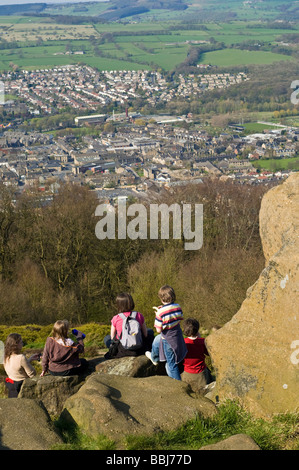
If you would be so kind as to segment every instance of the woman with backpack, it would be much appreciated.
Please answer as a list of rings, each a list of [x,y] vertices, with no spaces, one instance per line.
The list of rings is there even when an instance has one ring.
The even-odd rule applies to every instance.
[[[140,312],[134,311],[135,304],[131,295],[127,293],[120,293],[116,299],[116,304],[117,314],[112,317],[111,324],[111,328],[110,335],[107,335],[104,339],[105,344],[109,349],[108,353],[104,356],[108,359],[115,357],[136,356],[144,354],[146,350],[150,350],[154,335],[153,330],[147,329],[143,315]]]

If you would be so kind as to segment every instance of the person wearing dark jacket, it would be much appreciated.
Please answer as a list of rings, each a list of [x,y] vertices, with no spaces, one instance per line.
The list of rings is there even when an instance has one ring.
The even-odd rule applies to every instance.
[[[42,373],[39,375],[43,376],[48,372],[52,375],[58,376],[79,375],[86,371],[87,361],[84,359],[80,359],[79,355],[84,353],[83,333],[78,330],[72,330],[76,332],[76,339],[75,343],[71,338],[68,337],[69,323],[67,320],[57,320],[54,325],[51,334],[46,341],[42,356]]]

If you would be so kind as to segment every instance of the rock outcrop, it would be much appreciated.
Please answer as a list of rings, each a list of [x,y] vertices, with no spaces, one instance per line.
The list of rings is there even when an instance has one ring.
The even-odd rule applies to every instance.
[[[47,375],[43,377],[35,377],[31,379],[26,379],[23,384],[19,394],[19,398],[27,398],[41,401],[46,409],[50,416],[56,417],[62,412],[64,404],[68,397],[69,397],[77,392],[82,384],[83,378],[79,376],[59,377],[60,376],[54,377],[50,375]]]
[[[99,373],[94,373],[86,382],[75,395],[71,396],[66,402],[62,417],[76,423],[82,430],[91,435],[103,434],[120,443],[126,434],[148,434],[163,430],[173,430],[198,414],[204,417],[213,416],[217,411],[215,404],[206,398],[192,394],[189,385],[183,382],[172,379],[167,376],[159,376],[140,378],[128,377]]]
[[[8,399],[0,399],[0,450],[50,450],[54,446],[62,443],[60,436],[56,433],[46,410],[36,400],[16,398]]]
[[[255,284],[247,291],[247,295],[240,309],[224,327],[210,335],[206,341],[216,372],[217,380],[216,392],[220,401],[228,398],[236,398],[256,416],[269,417],[276,413],[297,411],[299,407],[299,331],[298,300],[299,272],[299,240],[298,236],[299,220],[299,173],[290,176],[283,184],[268,191],[262,201],[260,213],[260,232],[266,263],[265,267]]]
[[[151,363],[146,356],[129,357],[107,360],[105,360],[102,353],[98,358],[88,360],[89,365],[87,374],[82,376],[68,376],[64,377],[48,375],[41,377],[37,376],[30,379],[29,378],[24,381],[19,394],[19,398],[26,398],[41,401],[51,417],[57,417],[62,411],[66,400],[72,395],[77,393],[79,389],[87,378],[95,371],[105,374],[109,374],[128,377],[145,377],[157,375],[166,375],[165,366],[162,362],[155,366]]]
[[[245,434],[236,434],[214,444],[208,445],[200,448],[199,450],[231,450],[229,451],[236,450],[238,451],[243,450],[249,451],[250,450],[260,450],[260,448],[251,437]]]
[[[131,377],[145,377],[157,375],[167,375],[165,369],[165,363],[160,363],[156,366],[152,364],[152,362],[144,355],[134,357],[126,357],[108,360],[100,363],[96,365],[95,370],[99,372],[116,375]]]

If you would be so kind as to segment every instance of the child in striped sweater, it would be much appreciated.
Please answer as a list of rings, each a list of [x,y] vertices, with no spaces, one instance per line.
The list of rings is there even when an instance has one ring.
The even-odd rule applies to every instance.
[[[152,345],[152,352],[147,351],[146,356],[155,364],[159,362],[166,362],[166,371],[168,376],[177,380],[181,380],[179,365],[183,360],[187,353],[187,349],[181,328],[180,323],[183,318],[183,314],[180,305],[176,301],[174,289],[168,285],[164,285],[159,290],[158,295],[162,303],[161,307],[154,307],[156,314],[154,326],[159,334],[156,336]]]

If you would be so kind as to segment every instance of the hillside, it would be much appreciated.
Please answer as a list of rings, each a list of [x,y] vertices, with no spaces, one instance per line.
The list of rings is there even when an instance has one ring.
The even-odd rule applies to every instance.
[[[264,262],[259,236],[258,215],[261,197],[268,187],[239,185],[230,182],[214,181],[207,178],[203,184],[186,186],[164,193],[158,199],[148,200],[145,207],[151,202],[171,204],[187,200],[194,208],[196,204],[204,203],[203,248],[193,251],[185,251],[183,240],[172,239],[171,231],[169,240],[131,239],[100,240],[95,236],[97,199],[95,194],[86,188],[68,184],[61,185],[51,204],[45,206],[40,191],[32,189],[17,197],[17,203],[13,203],[11,192],[6,187],[1,188],[0,240],[1,251],[0,264],[1,324],[12,325],[34,323],[47,325],[56,320],[57,313],[73,322],[85,323],[95,321],[108,324],[114,313],[115,296],[124,289],[131,292],[139,309],[144,315],[149,326],[153,323],[152,306],[156,305],[158,288],[166,281],[173,285],[177,292],[177,296],[187,314],[199,317],[204,328],[221,325],[228,321],[241,304],[247,289],[256,278]]]

